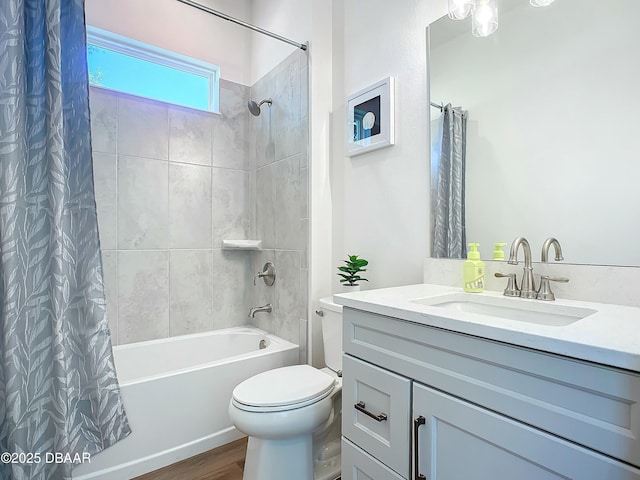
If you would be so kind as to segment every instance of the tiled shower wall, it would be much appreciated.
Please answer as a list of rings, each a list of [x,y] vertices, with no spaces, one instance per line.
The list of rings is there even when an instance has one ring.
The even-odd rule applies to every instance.
[[[306,77],[301,89],[300,76],[306,73],[306,61],[289,58],[267,76],[274,79],[296,70],[297,79],[285,96],[273,93],[274,102],[266,138],[274,154],[268,165],[281,164],[269,196],[259,185],[260,169],[267,165],[256,152],[260,143],[252,140],[252,136],[262,134],[255,121],[265,120],[267,111],[257,118],[250,115],[246,105],[251,93],[249,87],[221,80],[219,115],[179,107],[91,87],[92,138],[97,206],[107,294],[107,308],[114,345],[248,324],[247,310],[261,301],[263,283],[253,287],[252,279],[264,257],[271,259],[278,269],[278,282],[264,294],[274,303],[275,311],[265,319],[259,315],[254,321],[256,325],[297,343],[302,336],[301,328],[305,328],[306,303],[306,272],[306,235],[295,245],[275,241],[275,232],[301,228],[301,219],[306,217],[306,182],[301,181],[301,174],[306,175],[306,126],[300,126],[306,119]],[[220,249],[223,238],[262,238],[268,250],[261,252],[225,251]],[[291,141],[292,125],[297,122],[303,138]],[[293,165],[292,156],[297,158],[297,170],[281,170],[286,165]],[[300,170],[300,154],[305,156],[305,171]],[[285,214],[274,215],[286,201]],[[275,147],[279,142],[279,134],[288,143]],[[293,216],[291,201],[299,202]],[[283,188],[276,197],[275,188]],[[265,223],[273,226],[267,232]]]
[[[253,271],[258,272],[266,261],[274,262],[277,273],[276,285],[269,287],[260,280],[252,290],[252,301],[254,305],[272,304],[274,308],[273,314],[256,314],[255,325],[301,346],[301,360],[306,359],[306,349],[308,290],[308,145],[308,76],[307,57],[304,52],[297,50],[252,86],[251,91],[252,98],[257,101],[269,98],[273,101],[271,107],[263,104],[261,116],[249,118],[250,150],[255,169],[252,179],[254,183],[254,217],[255,235],[263,241],[263,251],[254,253],[252,260]]]

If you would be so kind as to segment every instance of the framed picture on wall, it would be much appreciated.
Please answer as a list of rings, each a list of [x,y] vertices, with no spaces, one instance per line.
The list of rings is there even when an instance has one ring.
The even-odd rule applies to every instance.
[[[358,155],[374,150],[394,145],[394,77],[388,77],[352,95],[347,98],[346,155],[350,157]]]

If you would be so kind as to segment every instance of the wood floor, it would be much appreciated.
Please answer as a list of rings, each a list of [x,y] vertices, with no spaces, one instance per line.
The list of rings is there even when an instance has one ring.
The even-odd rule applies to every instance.
[[[246,453],[247,439],[243,438],[234,442],[163,468],[137,477],[132,480],[242,480],[244,461]]]

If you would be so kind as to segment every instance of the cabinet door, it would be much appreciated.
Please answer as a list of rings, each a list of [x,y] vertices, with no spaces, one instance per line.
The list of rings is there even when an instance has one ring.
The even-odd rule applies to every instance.
[[[425,478],[429,480],[486,480],[507,479],[530,480],[570,479],[583,480],[640,480],[640,470],[498,414],[414,382],[413,393],[413,411],[414,419],[424,418],[424,424],[414,423],[414,458],[415,478]]]
[[[341,480],[401,480],[405,479],[393,471],[347,440],[343,438],[342,443],[342,467]]]
[[[410,414],[411,380],[349,356],[345,355],[343,359],[343,400],[342,431],[344,436],[383,463],[407,478],[409,474]]]

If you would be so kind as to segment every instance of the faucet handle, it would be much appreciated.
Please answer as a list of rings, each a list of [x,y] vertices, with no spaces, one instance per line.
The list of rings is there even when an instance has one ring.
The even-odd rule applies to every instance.
[[[569,282],[569,279],[565,277],[551,277],[547,275],[544,275],[539,278],[541,278],[540,286],[537,293],[536,298],[540,300],[551,301],[555,300],[555,296],[552,291],[550,287],[550,281],[565,283]]]
[[[258,278],[262,278],[267,286],[271,286],[275,283],[276,275],[275,265],[271,262],[266,262],[263,267],[263,271],[256,274],[253,280],[253,283],[255,287]]]
[[[503,293],[504,296],[519,297],[520,295],[520,291],[517,285],[516,274],[514,273],[505,274],[497,272],[493,275],[498,278],[508,278],[508,282],[506,287]]]

